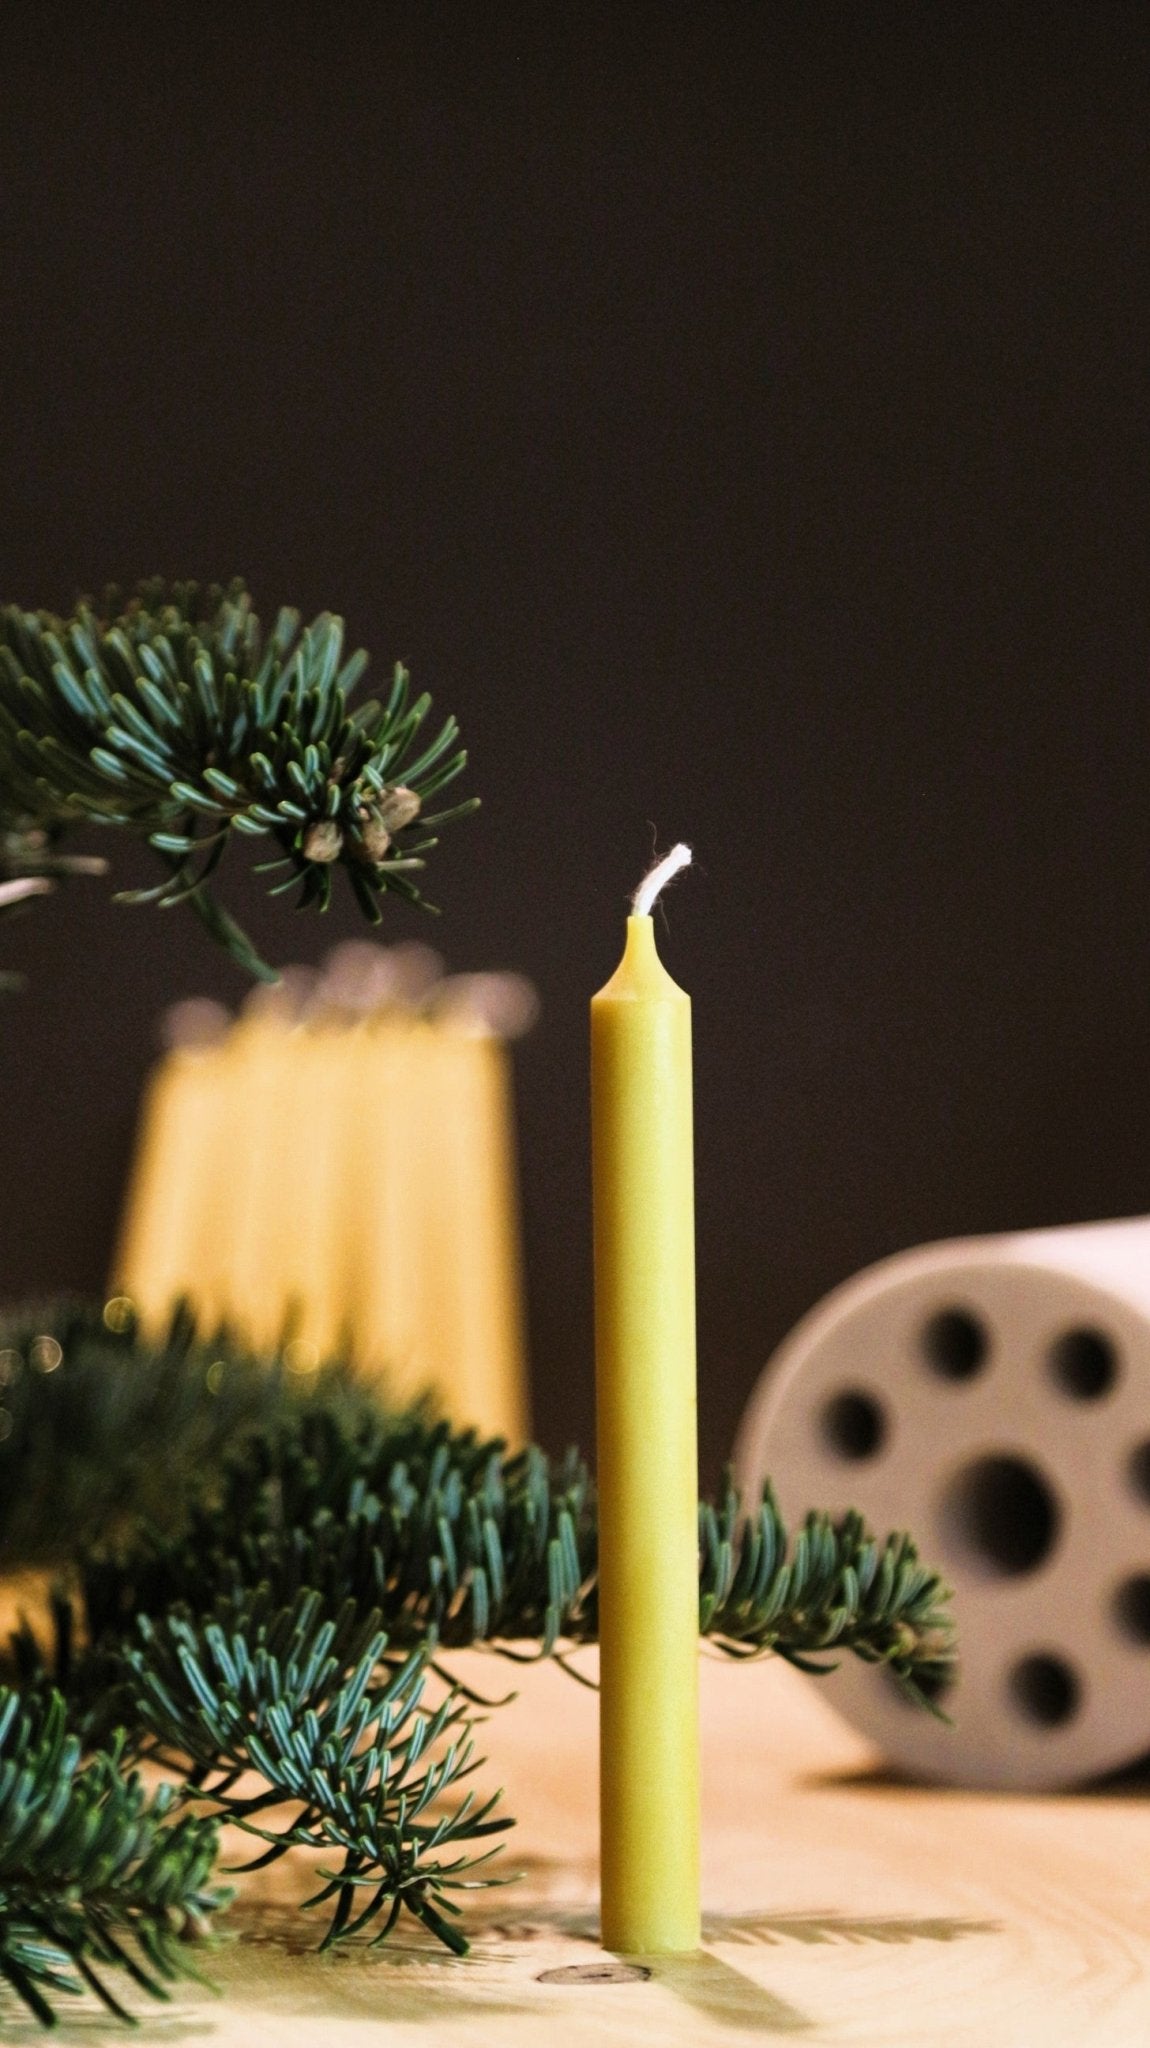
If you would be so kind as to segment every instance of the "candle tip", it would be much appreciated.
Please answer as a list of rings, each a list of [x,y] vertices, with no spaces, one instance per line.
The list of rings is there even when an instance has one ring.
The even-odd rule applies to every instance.
[[[635,892],[633,899],[633,914],[637,916],[648,916],[661,892],[675,875],[692,862],[692,851],[685,843],[678,843],[651,868]]]

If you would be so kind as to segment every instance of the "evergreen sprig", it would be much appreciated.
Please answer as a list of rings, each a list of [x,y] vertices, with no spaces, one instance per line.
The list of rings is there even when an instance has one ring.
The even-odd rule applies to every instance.
[[[122,1973],[154,1998],[167,1998],[166,1984],[180,1978],[198,1978],[186,1936],[201,1934],[231,1894],[210,1881],[217,1856],[217,1826],[208,1816],[191,1813],[173,1818],[174,1790],[165,1786],[149,1796],[136,1774],[124,1771],[122,1742],[83,1761],[79,1738],[69,1729],[65,1701],[56,1693],[26,1699],[0,1688],[0,1974],[23,2004],[46,2026],[55,2023],[55,2000],[91,1992],[120,2019],[130,2017],[106,1980],[106,1971]]]
[[[593,1484],[576,1452],[554,1463],[535,1446],[516,1452],[419,1409],[394,1415],[338,1371],[303,1396],[273,1371],[264,1405],[242,1397],[205,1457],[205,1412],[244,1355],[223,1332],[202,1346],[185,1318],[160,1352],[130,1326],[116,1332],[72,1306],[55,1317],[40,1309],[18,1327],[23,1356],[49,1335],[61,1354],[48,1375],[30,1366],[22,1379],[21,1442],[52,1454],[65,1473],[70,1428],[90,1443],[109,1443],[127,1389],[141,1376],[141,1456],[154,1455],[146,1431],[161,1428],[169,1499],[161,1516],[124,1515],[103,1495],[103,1540],[91,1497],[86,1540],[53,1601],[54,1641],[44,1645],[27,1626],[14,1641],[14,1667],[30,1703],[54,1685],[67,1699],[73,1741],[91,1752],[148,1760],[172,1776],[175,1800],[235,1823],[259,1840],[263,1862],[299,1845],[328,1855],[314,1904],[331,1906],[328,1943],[369,1927],[382,1940],[405,1911],[461,1953],[457,1893],[489,1883],[487,1838],[507,1825],[490,1800],[452,1796],[475,1767],[467,1690],[452,1675],[452,1651],[478,1645],[523,1661],[596,1640],[597,1519]],[[700,1634],[737,1658],[773,1651],[804,1669],[825,1670],[827,1657],[845,1651],[888,1666],[913,1700],[931,1706],[954,1654],[946,1590],[904,1535],[873,1538],[857,1516],[811,1515],[790,1534],[769,1489],[746,1515],[728,1481],[716,1502],[700,1506]],[[14,1492],[43,1484],[49,1466],[32,1458],[0,1472]],[[189,1391],[161,1423],[147,1396],[184,1372]],[[9,1507],[9,1530],[35,1526]],[[89,1875],[80,1872],[76,1900],[88,1897]]]
[[[458,1954],[469,1946],[453,1922],[461,1910],[450,1894],[500,1881],[477,1873],[498,1848],[474,1852],[472,1845],[513,1824],[494,1813],[499,1794],[478,1803],[471,1791],[447,1809],[440,1802],[475,1769],[471,1719],[459,1694],[449,1692],[433,1709],[423,1705],[428,1673],[426,1652],[418,1649],[391,1668],[386,1660],[387,1640],[375,1614],[362,1615],[351,1599],[335,1614],[326,1613],[318,1595],[306,1592],[282,1610],[262,1591],[220,1604],[207,1620],[180,1614],[144,1618],[126,1656],[139,1724],[153,1736],[169,1766],[188,1769],[189,1788],[226,1819],[270,1846],[249,1867],[259,1867],[298,1846],[341,1858],[306,1906],[335,1905],[321,1948],[360,1932],[382,1915],[374,1940],[384,1941],[404,1909]],[[289,1822],[268,1828],[261,1817],[288,1804],[296,1810]]]
[[[935,1713],[953,1670],[955,1647],[948,1591],[939,1576],[923,1563],[910,1536],[900,1531],[878,1540],[854,1510],[837,1519],[812,1510],[791,1539],[769,1482],[757,1510],[743,1515],[738,1490],[727,1480],[717,1505],[701,1504],[700,1632],[734,1657],[754,1657],[772,1651],[810,1674],[827,1671],[827,1652],[850,1652],[868,1663],[884,1663],[909,1699]]]
[[[397,664],[386,699],[349,704],[369,660],[363,649],[344,657],[344,621],[327,612],[303,627],[298,612],[283,607],[265,638],[241,580],[225,587],[146,582],[127,603],[110,591],[99,608],[85,601],[70,619],[10,606],[0,611],[0,828],[19,834],[83,823],[124,827],[154,848],[168,872],[157,887],[126,892],[120,900],[191,904],[216,939],[253,975],[276,978],[208,887],[234,837],[270,838],[277,852],[256,871],[287,870],[270,893],[298,888],[298,907],[327,909],[334,869],[342,867],[364,915],[378,923],[380,897],[389,891],[419,903],[416,876],[435,840],[428,830],[474,807],[471,800],[430,814],[427,805],[466,765],[453,717],[427,743],[419,743],[431,697],[412,697],[408,672]]]

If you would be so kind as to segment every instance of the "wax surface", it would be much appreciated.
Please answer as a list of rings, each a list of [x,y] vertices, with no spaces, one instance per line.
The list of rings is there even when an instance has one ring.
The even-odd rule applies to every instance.
[[[127,1208],[113,1271],[111,1291],[130,1294],[145,1322],[159,1329],[167,1322],[176,1299],[189,1292],[189,1275],[197,1274],[207,1315],[220,1312],[219,1239],[212,1223],[213,1186],[218,1176],[222,1105],[214,1051],[183,1049],[171,1053],[151,1077],[144,1104]]]
[[[697,1450],[690,1001],[658,961],[651,918],[632,916],[622,964],[591,1006],[601,1677],[600,1719],[602,1940],[606,1948],[629,1954],[687,1951],[699,1946],[698,1622]]]
[[[300,1371],[345,1348],[365,1374],[381,1373],[398,1402],[432,1389],[455,1420],[521,1443],[527,1423],[511,1090],[506,1047],[499,1039],[461,1024],[412,1016],[397,1007],[376,1016],[293,1022],[268,1009],[243,1018],[215,1045],[169,1053],[150,1086],[113,1288],[135,1300],[148,1327],[163,1327],[178,1296],[187,1295],[209,1330],[224,1319],[258,1346],[278,1345],[290,1320]]]

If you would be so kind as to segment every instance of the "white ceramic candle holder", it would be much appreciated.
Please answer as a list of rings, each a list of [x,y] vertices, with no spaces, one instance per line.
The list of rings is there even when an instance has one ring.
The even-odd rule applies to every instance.
[[[943,1702],[955,1725],[949,1729],[907,1703],[888,1674],[847,1657],[827,1683],[837,1705],[901,1769],[933,1779],[984,1787],[1051,1788],[1085,1782],[1150,1756],[1150,1218],[936,1244],[880,1262],[832,1293],[790,1334],[763,1375],[743,1419],[736,1455],[740,1483],[752,1493],[769,1473],[788,1518],[816,1504],[838,1512],[855,1505],[878,1531],[905,1526],[953,1585],[960,1644],[959,1674]]]

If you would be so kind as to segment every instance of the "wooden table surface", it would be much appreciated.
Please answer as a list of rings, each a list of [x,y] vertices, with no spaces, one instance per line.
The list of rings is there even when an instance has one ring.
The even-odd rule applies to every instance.
[[[963,1794],[891,1783],[811,1684],[779,1664],[736,1667],[706,1655],[702,1666],[705,1808],[705,1949],[695,1958],[651,1960],[649,1977],[614,1983],[595,1976],[608,1960],[597,1947],[595,1697],[551,1665],[522,1672],[519,1699],[494,1713],[482,1733],[489,1761],[477,1782],[504,1785],[518,1821],[505,1856],[522,1880],[481,1896],[472,1918],[474,1950],[463,1962],[412,1940],[318,1957],[309,1950],[312,1921],[292,1908],[304,1874],[284,1867],[249,1880],[229,1938],[209,1962],[221,1996],[178,1988],[172,2006],[146,2010],[137,2040],[231,2048],[361,2048],[380,2040],[400,2048],[623,2048],[640,2041],[695,2048],[750,2038],[895,2048],[1062,2048],[1148,2048],[1150,2021],[1150,1795],[1140,1788],[1063,1798]],[[97,2014],[71,2020],[56,2038],[112,2043],[126,2036]],[[470,1657],[466,1673],[491,1695],[513,1675],[502,1661]],[[43,2039],[32,2025],[0,2023],[0,2040]],[[574,1969],[591,1974],[548,1980],[548,1972]]]

